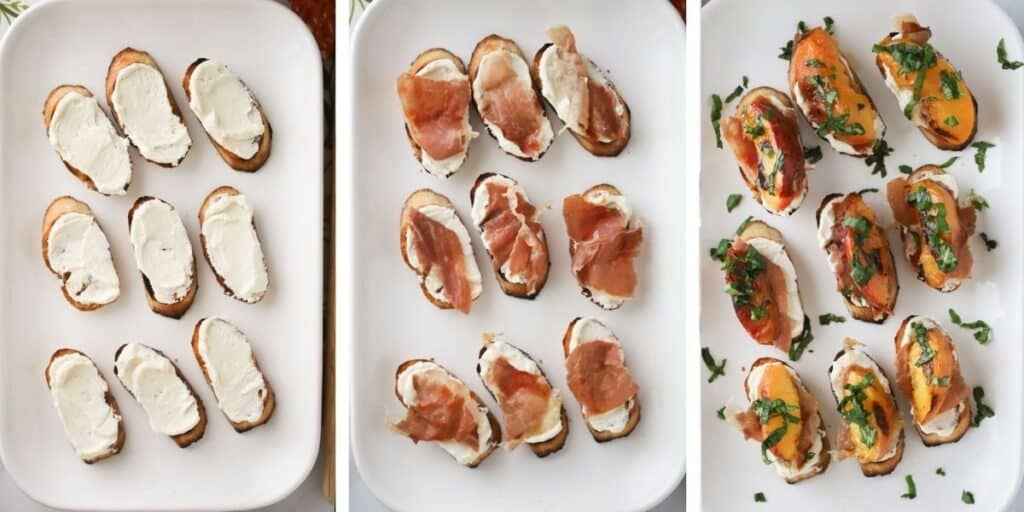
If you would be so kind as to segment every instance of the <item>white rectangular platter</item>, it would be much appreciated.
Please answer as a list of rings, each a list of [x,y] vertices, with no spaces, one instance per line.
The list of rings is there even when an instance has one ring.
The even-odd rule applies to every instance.
[[[0,51],[0,248],[0,440],[5,466],[21,489],[36,500],[57,508],[103,510],[222,510],[258,507],[282,499],[306,477],[316,457],[319,443],[322,345],[322,86],[319,53],[306,26],[281,4],[265,1],[166,0],[162,1],[100,0],[89,2],[58,0],[32,6],[11,28]],[[192,136],[193,146],[179,168],[163,169],[143,160],[132,149],[133,179],[126,196],[104,197],[88,189],[64,168],[46,137],[40,113],[48,92],[59,84],[81,83],[102,99],[107,68],[113,54],[128,45],[150,52],[160,65]],[[254,91],[273,127],[272,155],[258,173],[233,172],[220,158],[187,105],[181,83],[186,67],[199,56],[225,62]],[[109,239],[122,290],[119,301],[91,313],[78,312],[63,300],[58,280],[47,270],[40,256],[42,216],[51,199],[69,193],[90,204]],[[128,240],[127,213],[136,197],[155,195],[173,204],[181,215],[196,253],[199,289],[191,309],[179,321],[159,316],[149,310]],[[127,436],[123,452],[94,466],[81,463],[66,440],[42,375],[51,352],[62,346],[76,347],[91,356],[107,379],[122,412]],[[220,314],[244,330],[277,397],[277,408],[267,425],[237,435],[217,408],[215,397],[205,382],[188,346],[194,325],[200,318]],[[197,213],[203,197],[220,184],[233,186],[251,198],[270,273],[271,290],[263,301],[250,306],[225,296],[200,251]],[[112,375],[114,349],[127,341],[141,341],[171,356],[205,404],[209,422],[204,438],[186,450],[149,428],[144,412]]]
[[[824,157],[809,174],[809,194],[800,209],[790,217],[772,217],[749,196],[729,147],[716,149],[707,106],[702,114],[703,161],[701,182],[702,304],[701,341],[719,359],[728,359],[726,376],[708,384],[706,372],[702,381],[702,460],[704,508],[712,511],[817,509],[842,510],[953,510],[961,507],[961,491],[971,491],[982,510],[1006,508],[1019,488],[1021,471],[1022,318],[1022,161],[1024,71],[1003,71],[995,58],[997,42],[1004,37],[1010,56],[1024,58],[1020,32],[993,2],[878,0],[855,2],[800,0],[767,3],[753,0],[715,0],[703,9],[703,99],[715,92],[724,97],[747,75],[752,87],[767,85],[786,91],[788,62],[778,58],[779,48],[792,38],[800,19],[816,27],[826,15],[835,19],[836,38],[887,123],[886,141],[896,150],[887,158],[888,178],[873,175],[864,160],[839,155],[813,133],[801,117],[804,146],[822,146]],[[911,313],[932,316],[952,335],[968,386],[982,386],[995,413],[957,443],[926,449],[910,424],[907,401],[897,397],[907,430],[905,457],[891,475],[869,479],[862,476],[856,461],[833,461],[825,473],[794,486],[788,485],[761,461],[758,444],[744,441],[740,432],[715,416],[719,407],[745,408],[743,381],[750,364],[762,355],[788,359],[780,351],[755,344],[741,327],[725,292],[721,264],[708,258],[707,249],[731,236],[743,219],[752,214],[781,230],[796,266],[804,306],[812,324],[814,340],[794,368],[820,403],[833,448],[841,424],[826,373],[846,336],[861,341],[891,379],[895,378],[893,339],[901,321]],[[900,175],[898,165],[942,164],[956,154],[960,157],[949,169],[965,195],[972,187],[992,205],[979,216],[978,230],[999,241],[998,249],[988,253],[977,235],[970,243],[975,259],[973,278],[953,294],[940,294],[919,281],[904,257],[884,191],[886,182]],[[978,141],[993,142],[983,174],[975,166],[973,149],[953,153],[935,149],[903,115],[876,68],[871,46],[892,30],[891,16],[913,11],[922,24],[933,27],[932,45],[961,69],[979,104]],[[843,305],[824,251],[817,245],[815,212],[826,194],[856,191],[876,187],[882,192],[865,195],[887,233],[897,265],[900,290],[894,314],[881,326],[853,320]],[[969,332],[951,323],[947,310],[953,307],[967,321],[983,319],[992,326],[993,340],[983,347]],[[821,327],[817,315],[828,313],[844,315],[847,322]],[[730,214],[726,212],[726,197],[733,192],[743,194],[743,204]],[[917,499],[904,499],[906,475],[913,475],[917,488]],[[753,502],[755,492],[764,492],[767,504]],[[735,102],[724,108],[723,117],[733,114]],[[941,466],[947,476],[935,474]]]
[[[351,184],[353,280],[352,436],[354,458],[367,485],[387,506],[399,510],[643,510],[662,500],[680,481],[684,467],[683,324],[683,202],[683,25],[668,2],[564,1],[483,2],[472,0],[417,2],[377,0],[365,14],[354,36],[352,116],[353,151]],[[559,135],[543,159],[529,164],[502,153],[474,116],[474,129],[483,134],[473,141],[464,168],[446,181],[421,172],[406,139],[395,79],[421,51],[438,46],[451,50],[467,63],[476,42],[492,32],[515,40],[530,58],[546,41],[546,28],[565,23],[575,32],[580,50],[609,73],[632,112],[632,140],[618,158],[598,158],[588,153],[568,134]],[[404,414],[393,392],[395,368],[406,359],[431,356],[464,380],[501,417],[474,371],[483,332],[498,331],[538,359],[555,387],[569,397],[560,342],[570,320],[583,315],[600,317],[621,338],[628,363],[639,384],[643,418],[631,436],[601,445],[586,432],[577,401],[567,398],[570,434],[563,450],[542,460],[523,447],[511,453],[498,451],[473,471],[459,465],[437,446],[414,444],[386,427]],[[534,301],[511,298],[501,293],[475,227],[469,226],[485,289],[468,316],[435,308],[422,296],[417,279],[402,261],[399,246],[399,217],[404,199],[413,191],[428,186],[451,198],[463,221],[469,222],[469,189],[481,172],[500,171],[518,180],[534,204],[551,206],[542,218],[553,263],[547,284]],[[644,223],[644,243],[638,263],[640,278],[637,297],[618,311],[604,312],[583,297],[569,269],[568,242],[561,211],[562,198],[606,181],[619,187]]]

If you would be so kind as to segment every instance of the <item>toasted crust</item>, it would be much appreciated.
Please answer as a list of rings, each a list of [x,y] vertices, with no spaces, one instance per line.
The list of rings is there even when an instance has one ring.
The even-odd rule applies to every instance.
[[[639,393],[633,396],[629,411],[629,418],[626,425],[622,431],[616,433],[596,430],[591,425],[585,413],[584,414],[584,422],[596,442],[602,443],[629,436],[636,427],[641,417],[641,410],[639,398]],[[581,317],[575,317],[569,324],[563,336],[562,344],[564,357],[567,359],[570,353],[569,346],[573,329],[577,321],[581,320]]]
[[[494,34],[490,34],[478,42],[471,56],[469,67],[469,74],[471,86],[475,83],[480,63],[487,54],[495,51],[504,50],[516,55],[529,66],[529,62],[519,46],[512,40]],[[526,162],[538,161],[550,147],[551,143],[534,158],[528,158],[508,153],[512,156]],[[534,101],[539,108],[546,121],[546,114],[538,92],[534,90]],[[473,103],[481,119],[484,117],[475,99],[475,94],[473,94]],[[497,138],[485,121],[484,126],[489,135],[497,141]]]
[[[558,451],[563,447],[568,435],[569,427],[568,419],[563,399],[560,412],[560,419],[562,428],[558,434],[549,440],[536,443],[525,443],[533,452],[537,457],[542,458]],[[476,370],[484,387],[495,401],[499,403],[500,409],[500,401],[495,392],[484,378],[481,371],[479,360],[488,348],[485,344],[478,353],[478,362],[476,366]],[[531,360],[534,361],[541,373],[541,376],[551,385],[545,373],[541,367],[531,355],[518,347],[514,347]]]
[[[263,402],[263,411],[260,417],[253,421],[245,421],[237,422],[232,420],[225,415],[225,417],[238,433],[243,433],[259,426],[267,422],[273,414],[276,404],[276,397],[269,381],[263,373],[253,350],[253,354],[251,359],[257,370],[263,378],[267,391],[266,395]],[[198,346],[200,326],[209,318],[203,318],[197,322],[194,328],[190,344],[195,359],[202,372],[204,379],[210,388],[217,397],[210,378],[206,364],[200,354]]]
[[[463,61],[457,56],[446,49],[437,47],[426,50],[418,55],[409,66],[408,73],[415,75],[429,63],[439,60],[448,60],[454,63],[457,68],[464,74],[468,75],[466,67]],[[413,150],[414,156],[417,161],[422,163],[422,149],[413,138],[407,122],[404,124],[407,138]],[[466,153],[468,156],[469,143],[467,143]],[[449,177],[456,171],[454,171],[445,177]]]
[[[960,403],[963,407],[959,415],[957,424],[953,432],[947,436],[925,433],[917,421],[911,421],[914,427],[924,444],[929,447],[958,442],[966,433],[970,429],[973,412],[969,396]],[[900,349],[900,344],[909,321],[917,315],[908,315],[901,323],[894,338],[894,343],[897,353]]]
[[[626,126],[625,135],[610,142],[602,142],[586,134],[580,134],[573,130],[568,130],[584,149],[596,156],[614,157],[621,153],[628,143],[631,137],[631,111],[627,103],[615,86],[613,82],[604,77],[603,81],[615,95],[624,107],[624,112],[621,117]],[[545,51],[554,44],[549,42],[543,45],[535,54],[530,67],[531,76],[536,94],[543,98],[545,102],[557,116],[557,112],[552,104],[542,93],[542,85],[539,70],[540,61]]]
[[[813,477],[825,471],[829,465],[831,458],[831,449],[824,421],[821,415],[820,406],[817,413],[819,424],[819,436],[822,442],[822,448],[818,462],[810,472],[798,476],[785,478],[785,481],[790,484],[795,484]],[[744,386],[745,396],[749,396],[749,376],[753,369],[764,364],[771,364],[775,363],[784,365],[792,370],[792,368],[788,363],[773,357],[762,357],[754,361],[749,368],[747,376],[744,380]],[[800,378],[793,369],[795,381],[799,387],[800,391],[813,397]]]
[[[163,77],[162,71],[149,53],[128,47],[115,54],[108,67],[105,89],[107,103],[110,108],[112,116],[116,124],[134,146],[136,144],[127,133],[123,124],[115,108],[112,97],[120,71],[131,64],[138,63],[147,65],[155,69]],[[168,101],[173,113],[185,127],[185,124],[179,107],[165,79],[163,79]],[[172,168],[178,166],[188,153],[192,143],[178,162],[168,163],[156,162],[147,158],[140,153],[143,158],[152,163],[161,167]]]
[[[78,213],[93,216],[95,223],[100,224],[87,204],[71,196],[61,196],[51,202],[44,214],[42,233],[42,257],[48,269],[62,281],[62,293],[65,298],[72,306],[81,311],[91,311],[116,301],[117,299],[109,303],[97,304],[86,304],[76,301],[69,293],[67,289],[67,275],[63,275],[54,269],[48,257],[49,246],[48,241],[53,224],[64,215],[70,213]]]
[[[46,135],[49,136],[49,129],[51,120],[57,106],[62,98],[67,94],[71,92],[76,92],[87,97],[93,97],[93,95],[86,87],[79,85],[60,85],[51,91],[45,100],[43,112],[43,118]],[[58,156],[67,169],[90,189],[98,192],[94,182],[87,174],[65,161],[58,153]],[[124,188],[125,192],[130,184],[130,179]],[[104,195],[111,195],[103,193],[99,192]]]
[[[224,278],[217,270],[214,266],[208,250],[205,236],[202,231],[202,225],[205,223],[206,211],[212,200],[221,195],[240,195],[241,193],[235,188],[228,186],[220,186],[209,193],[204,200],[200,208],[198,215],[200,226],[200,243],[204,257],[208,263],[210,268],[219,284],[227,295],[241,302],[249,304],[260,302],[266,294],[251,302],[245,300],[237,295],[227,284]],[[256,224],[255,217],[252,222],[252,226],[256,234],[258,243],[262,244]],[[264,260],[264,267],[266,270],[266,263]]]
[[[198,287],[198,277],[196,271],[194,254],[193,254],[192,277],[191,284],[186,295],[177,302],[170,304],[165,304],[158,301],[153,293],[149,279],[145,274],[140,271],[143,281],[147,299],[150,307],[154,312],[167,317],[178,319],[188,310],[195,298]],[[152,196],[142,196],[137,199],[129,211],[128,216],[129,231],[130,232],[135,210],[147,201],[154,200],[160,200]]]
[[[540,293],[546,283],[551,265],[549,258],[548,266],[543,275],[535,291],[531,294],[526,283],[515,283],[508,281],[498,268],[493,269],[494,274],[503,292],[507,295],[532,300]],[[475,194],[478,186],[482,185],[486,180],[494,176],[499,176],[519,184],[516,180],[504,175],[492,172],[488,172],[480,175],[474,183],[469,193],[471,206],[475,204]],[[493,255],[484,243],[485,249],[493,262]],[[543,242],[546,246],[546,236],[542,228],[542,236]],[[478,229],[482,236],[483,232]]]
[[[407,247],[404,227],[408,222],[408,217],[410,209],[418,209],[430,205],[436,205],[452,209],[459,220],[463,222],[451,202],[447,197],[428,188],[424,188],[413,192],[406,200],[402,209],[399,235],[401,255],[405,264],[421,278],[421,291],[428,301],[440,309],[453,309],[452,303],[445,299],[434,297],[426,287],[425,278],[416,267],[409,262],[407,255]]]
[[[250,92],[260,114],[264,128],[264,132],[260,140],[259,147],[256,153],[248,159],[243,159],[222,146],[207,132],[208,138],[222,158],[233,170],[245,172],[255,172],[263,166],[269,157],[271,152],[272,128],[264,112],[254,94]],[[187,99],[191,101],[190,82],[191,75],[196,66],[209,59],[199,58],[189,65],[184,76],[182,84]]]
[[[205,408],[199,395],[195,393],[194,389],[171,359],[166,356],[163,352],[152,347],[150,348],[169,361],[174,368],[177,376],[186,386],[189,392],[196,401],[199,420],[195,426],[188,431],[178,435],[168,436],[181,448],[185,448],[199,440],[203,437],[207,423],[207,418]],[[118,373],[116,363],[117,358],[123,349],[128,344],[122,344],[116,351],[114,357],[115,364],[114,369],[115,377]],[[138,400],[127,387],[122,381],[122,385],[134,399]]]
[[[113,456],[119,453],[124,444],[126,435],[123,420],[116,400],[110,391],[110,386],[97,367],[97,372],[107,385],[107,391],[105,394],[105,401],[111,408],[118,417],[118,433],[115,442],[106,453],[87,459],[81,459],[87,464],[92,464]],[[60,348],[52,354],[44,371],[44,378],[49,390],[51,387],[49,370],[54,361],[60,357],[71,354],[78,354],[92,361],[86,354],[75,349],[69,348]]]
[[[473,400],[480,406],[487,410],[487,416],[491,429],[491,436],[488,441],[489,445],[488,449],[478,454],[478,457],[465,466],[469,468],[475,468],[489,456],[496,449],[502,438],[502,432],[500,424],[496,418],[490,410],[477,394],[466,386],[464,382],[438,363],[438,366],[446,372],[456,381],[464,386]],[[397,386],[398,378],[405,369],[414,364],[420,362],[429,362],[437,364],[433,359],[418,358],[408,360],[400,364],[396,370],[395,377],[395,384],[393,389],[396,397],[403,406],[408,407],[398,390]]]
[[[590,187],[581,194],[583,197],[592,192],[602,191],[606,192],[610,195],[621,196],[621,192],[615,186],[605,183]],[[612,307],[607,307],[599,303],[593,296],[592,290],[580,283],[581,294],[590,300],[591,302],[605,310],[610,311],[620,309],[624,303]],[[570,239],[569,250],[570,248],[570,262],[575,254],[576,244]]]

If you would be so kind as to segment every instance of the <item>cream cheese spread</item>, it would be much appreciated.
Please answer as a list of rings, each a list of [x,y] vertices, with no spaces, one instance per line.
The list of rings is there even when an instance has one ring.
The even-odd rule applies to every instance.
[[[265,128],[258,105],[252,93],[241,80],[223,64],[212,60],[205,60],[194,67],[189,80],[190,107],[200,120],[206,132],[221,146],[242,159],[250,159],[257,153]]]
[[[214,270],[236,298],[248,303],[254,303],[262,299],[268,288],[268,273],[261,244],[253,223],[254,210],[247,197],[241,194],[220,193],[210,200],[205,209],[201,230],[204,240],[204,249]]]
[[[264,401],[268,392],[264,377],[256,365],[252,349],[245,335],[236,327],[222,318],[212,317],[203,320],[200,325],[198,339],[196,347],[204,369],[216,396],[219,407],[231,422],[256,422],[264,413]]]
[[[119,280],[112,261],[108,240],[93,216],[75,212],[62,214],[52,225],[48,233],[47,244],[47,260],[52,269],[63,277],[65,292],[77,302],[85,305],[109,304],[119,297]]]
[[[58,357],[51,362],[47,370],[51,396],[66,435],[78,456],[84,460],[93,460],[113,451],[117,442],[121,419],[120,415],[107,403],[106,396],[109,391],[108,385],[91,360],[79,353],[73,352]]]
[[[170,436],[176,436],[189,431],[199,423],[200,418],[197,400],[186,384],[178,375],[174,366],[170,360],[150,347],[137,343],[128,343],[120,350],[115,361],[116,372],[119,379],[143,408],[147,414],[150,427],[155,431]]]
[[[123,68],[118,72],[111,97],[112,107],[126,135],[137,148],[142,156],[151,161],[175,166],[183,159],[191,144],[191,140],[187,130],[180,117],[174,113],[166,85],[160,72],[152,66],[141,63],[133,63]]]
[[[170,204],[158,199],[151,199],[143,202],[135,209],[130,226],[130,237],[137,265],[148,281],[153,297],[162,304],[175,304],[186,296],[193,283],[195,266],[192,247],[181,219],[177,212]]]
[[[76,91],[70,91],[63,95],[54,109],[48,128],[49,140],[64,162],[87,176],[97,191],[107,195],[124,195],[131,179],[131,164],[128,152],[128,140],[119,136],[94,97],[84,95]]]

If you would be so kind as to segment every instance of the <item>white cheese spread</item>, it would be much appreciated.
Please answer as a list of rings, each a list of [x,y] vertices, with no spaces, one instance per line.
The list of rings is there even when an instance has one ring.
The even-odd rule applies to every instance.
[[[205,210],[201,231],[204,238],[204,249],[214,270],[236,298],[248,303],[253,303],[262,299],[268,288],[268,274],[261,245],[253,223],[254,210],[247,197],[241,194],[220,193],[210,200]]]
[[[84,460],[92,460],[107,454],[113,450],[117,441],[121,417],[106,401],[106,396],[109,390],[108,385],[91,360],[79,353],[69,353],[53,359],[48,368],[48,380],[52,399],[65,432],[77,455]]]
[[[259,148],[265,129],[258,105],[252,93],[237,75],[233,74],[225,65],[213,60],[205,60],[193,68],[188,85],[190,94],[190,107],[200,120],[206,132],[221,146],[242,159],[250,159],[255,155]]]
[[[112,261],[108,240],[93,216],[75,212],[69,212],[59,217],[51,226],[47,240],[47,259],[52,269],[63,277],[65,290],[72,299],[79,303],[89,305],[108,304],[119,298],[119,280]]]
[[[199,328],[197,350],[218,402],[218,406],[231,422],[256,422],[264,412],[264,401],[268,392],[264,377],[256,365],[252,349],[245,335],[236,327],[222,318],[212,317],[203,320]]]
[[[107,195],[124,195],[131,179],[131,164],[128,152],[128,140],[119,136],[94,97],[72,91],[64,94],[55,107],[48,128],[49,140],[64,161],[88,177],[97,191]]]
[[[142,156],[151,161],[175,166],[183,159],[191,144],[191,140],[187,130],[180,117],[174,113],[165,82],[160,72],[152,66],[140,63],[133,63],[119,70],[111,96],[112,107],[126,135],[137,148]]]
[[[130,237],[137,265],[148,281],[154,298],[162,304],[175,304],[187,295],[193,282],[194,263],[192,247],[181,219],[177,212],[170,204],[158,199],[151,199],[143,202],[135,209],[130,226]]]
[[[197,401],[185,382],[178,376],[175,368],[171,361],[150,347],[137,343],[128,343],[121,349],[115,361],[116,372],[119,379],[143,408],[147,414],[150,427],[155,431],[170,436],[176,436],[189,431],[199,423],[200,419]]]

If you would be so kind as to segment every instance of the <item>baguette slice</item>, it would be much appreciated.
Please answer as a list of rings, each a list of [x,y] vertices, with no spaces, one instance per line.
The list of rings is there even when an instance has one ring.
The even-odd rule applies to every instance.
[[[488,132],[497,142],[503,151],[521,160],[530,162],[539,160],[549,148],[554,138],[554,133],[538,94],[534,88],[527,59],[515,41],[491,34],[478,42],[470,59],[469,72],[476,109]],[[507,103],[490,109],[492,99],[488,98],[489,93],[500,97]],[[531,129],[527,132],[522,125],[529,122]],[[491,66],[498,66],[493,73],[487,73]],[[495,89],[485,88],[485,84],[494,85]],[[511,104],[517,99],[522,101],[518,104]],[[523,118],[510,118],[519,114]],[[493,58],[494,64],[488,64]],[[496,59],[505,58],[504,62]],[[516,83],[508,83],[514,79]],[[481,67],[485,68],[481,74]]]
[[[87,204],[70,196],[62,196],[51,202],[44,215],[42,234],[42,255],[47,268],[62,281],[62,291],[65,298],[72,306],[81,311],[92,311],[115,301],[120,297],[119,280],[111,258],[108,241],[92,211]],[[113,280],[109,284],[113,284],[114,290],[113,297],[95,302],[91,301],[86,302],[83,293],[97,283],[97,273],[106,273],[106,269],[92,269],[100,272],[91,272],[87,269],[72,268],[64,269],[57,269],[50,256],[50,239],[53,227],[66,214],[77,214],[89,216],[102,235],[107,246],[106,254]]]
[[[192,351],[207,383],[217,398],[219,407],[237,433],[242,433],[257,427],[267,422],[273,413],[276,405],[276,398],[271,386],[262,372],[245,334],[232,324],[221,318],[210,317],[201,319],[195,326],[191,342]],[[253,419],[233,418],[225,408],[225,401],[229,398],[239,400],[237,391],[228,395],[231,391],[223,387],[242,386],[244,392],[250,383],[263,389],[259,415]],[[211,368],[216,362],[207,357],[214,351],[222,355],[242,355],[244,360],[223,362],[220,368],[213,367],[213,374],[220,377],[216,384],[211,377]],[[223,341],[216,351],[209,346],[210,338],[217,336],[212,332],[215,327],[226,328],[232,340]],[[248,371],[239,369],[244,368],[255,372],[257,378],[256,382],[245,380],[233,380],[224,382],[231,372]],[[203,328],[209,325],[209,331]],[[202,350],[205,345],[209,350]],[[249,358],[244,358],[246,351]]]
[[[190,307],[195,298],[198,287],[198,281],[192,247],[186,235],[185,239],[188,244],[188,251],[191,262],[190,269],[189,286],[185,294],[170,303],[162,302],[158,300],[149,277],[141,269],[142,265],[136,252],[136,262],[139,267],[146,293],[148,303],[151,309],[158,314],[172,318],[180,318]],[[177,213],[173,206],[160,199],[150,196],[142,196],[136,200],[128,214],[129,232],[131,234],[136,212],[144,203],[151,201],[157,201],[167,204],[177,216]]]
[[[198,215],[200,226],[200,241],[204,256],[219,283],[228,296],[245,303],[252,304],[262,300],[268,289],[268,271],[252,208],[245,196],[231,186],[221,186],[212,191],[204,200]],[[242,231],[229,238],[235,241],[245,238],[250,241],[249,252],[242,261],[228,262],[213,258],[221,251],[211,250],[212,241],[214,225],[206,221],[210,215],[209,210],[218,200],[239,200],[238,206],[241,210],[242,221],[249,217],[248,221],[231,227]],[[251,268],[252,278],[239,281],[227,272],[231,269],[221,267],[226,264],[246,265],[248,261],[258,262]],[[251,227],[251,233],[245,228]]]
[[[399,236],[401,253],[406,265],[416,273],[420,280],[420,287],[424,296],[439,309],[456,309],[466,314],[470,312],[470,304],[482,294],[481,277],[470,244],[468,232],[448,198],[430,189],[421,189],[412,193],[405,202],[402,210]],[[448,216],[449,228],[462,241],[461,248],[466,273],[464,286],[469,286],[469,301],[465,304],[455,303],[443,285],[443,277],[435,277],[432,271],[427,270],[428,263],[415,261],[418,257],[416,249],[412,244],[415,240],[412,216],[413,209],[421,212],[427,207],[436,212],[444,211]]]
[[[171,168],[178,166],[184,158],[191,146],[191,141],[180,110],[166,82],[163,78],[162,72],[156,62],[149,53],[132,48],[126,47],[116,54],[112,59],[108,67],[105,88],[107,103],[110,107],[114,119],[121,131],[139,151],[140,155],[147,160],[159,166]],[[114,94],[121,71],[133,64],[139,64],[151,67],[161,77],[166,95],[166,101],[174,118],[176,118],[180,128],[184,133],[187,144],[183,152],[177,158],[158,160],[152,154],[148,155],[143,152],[143,141],[137,140],[133,135],[131,127],[127,127],[117,109],[117,104],[114,100]],[[161,100],[153,96],[150,100],[155,103]]]
[[[210,133],[204,124],[204,127],[209,139],[224,161],[235,171],[254,172],[258,170],[265,164],[271,153],[272,129],[267,117],[251,90],[246,87],[250,100],[259,113],[263,127],[263,133],[259,136],[258,149],[251,157],[244,158],[234,153],[220,144]],[[195,113],[195,108],[192,104],[192,95],[191,84],[192,74],[198,66],[209,59],[199,58],[189,65],[183,79],[183,87],[187,98],[194,113],[199,117],[199,113]]]
[[[521,387],[511,391],[511,396],[505,396],[500,383],[491,377],[494,365],[500,360],[504,360],[510,366],[516,381],[533,378],[535,382],[547,387],[550,393],[547,398],[547,408],[543,413],[543,419],[539,427],[543,433],[550,433],[557,424],[558,429],[555,434],[533,441],[527,433],[517,439],[505,439],[506,447],[511,451],[521,442],[526,443],[536,456],[542,458],[558,451],[564,446],[569,430],[568,419],[563,400],[559,391],[553,387],[538,363],[529,354],[504,340],[501,335],[488,333],[484,335],[485,343],[478,354],[477,372],[483,384],[505,415],[506,427],[506,436],[510,435],[507,425],[510,421],[508,414],[522,405],[520,389],[525,389],[533,383],[527,381]],[[535,431],[532,437],[538,437]]]
[[[959,441],[970,428],[973,413],[970,401],[970,390],[964,382],[960,369],[958,356],[949,335],[931,318],[911,315],[903,320],[894,339],[897,369],[897,384],[906,400],[911,404],[911,415],[913,424],[924,444],[930,447]],[[954,426],[949,433],[943,434],[941,429],[930,428],[926,431],[923,424],[919,422],[916,413],[917,407],[926,403],[930,406],[937,397],[933,391],[934,384],[929,384],[923,388],[919,379],[923,376],[927,381],[937,379],[933,374],[940,365],[947,385],[942,387],[944,394],[954,393],[962,398],[954,403],[952,409],[944,407],[945,412],[959,408]],[[903,346],[912,343],[920,343],[915,337],[911,323],[923,325],[930,338],[933,332],[939,336],[939,340],[928,339],[928,343],[936,353],[929,362],[921,366],[909,360],[909,348],[905,355]],[[943,397],[945,403],[950,399]],[[917,371],[921,373],[915,378]],[[937,350],[937,345],[942,348]]]
[[[115,362],[114,373],[127,391],[141,406],[142,402],[124,379],[128,377],[120,375],[122,371],[118,364],[122,352],[130,345],[138,345],[155,353],[157,357],[164,359],[173,369],[177,377],[185,387],[195,402],[198,415],[198,421],[190,430],[174,435],[168,435],[180,448],[185,448],[199,440],[203,437],[207,423],[207,417],[202,400],[194,391],[191,385],[185,378],[173,361],[162,352],[151,347],[139,344],[122,344],[115,352]],[[160,395],[164,395],[163,390]]]
[[[582,147],[595,156],[617,156],[627,145],[631,136],[631,116],[629,107],[615,86],[590,59],[577,52],[574,35],[565,25],[548,28],[548,35],[554,42],[543,45],[533,57],[531,73],[535,89]],[[549,72],[560,74],[567,68],[575,74],[572,84],[574,91],[555,90],[560,88],[555,76],[549,76]],[[567,102],[559,101],[559,96],[566,93],[577,95],[580,100]],[[588,106],[586,115],[579,112],[583,105]],[[595,126],[599,126],[605,133],[595,134]],[[588,119],[585,123],[580,122],[582,118]]]
[[[93,175],[94,169],[81,169],[70,163],[57,151],[62,162],[69,171],[89,188],[104,195],[125,195],[131,181],[131,164],[128,152],[128,141],[118,136],[113,125],[99,106],[97,101],[95,108],[99,110],[100,124],[104,122],[110,127],[109,135],[118,152],[123,151],[122,157],[128,168],[126,176],[119,180],[117,176],[113,176],[114,182],[109,184],[97,184]],[[51,122],[61,102],[68,94],[75,93],[90,99],[94,100],[93,94],[86,88],[80,85],[60,85],[51,91],[45,100],[43,112],[43,120],[47,136],[51,138]]]
[[[615,410],[606,412],[600,415],[591,415],[581,403],[582,414],[587,427],[595,441],[602,443],[629,436],[636,427],[641,417],[641,410],[638,396],[635,392],[621,407],[624,411],[626,418],[622,423],[621,428],[607,429],[600,425],[594,424],[603,419],[611,412],[622,412]],[[593,341],[605,341],[611,343],[618,344],[618,340],[612,332],[600,322],[593,318],[587,317],[577,317],[569,323],[562,340],[563,354],[567,361],[574,350],[573,343],[574,334],[578,325],[582,322],[593,323],[609,340],[585,340],[577,343],[583,343]],[[580,397],[574,392],[574,396],[580,401]]]
[[[102,382],[104,390],[103,399],[110,410],[117,423],[117,432],[115,440],[99,454],[83,456],[79,454],[85,464],[91,464],[113,456],[120,452],[125,442],[125,429],[118,405],[113,395],[110,391],[109,385],[92,360],[85,354],[75,349],[69,348],[61,348],[54,352],[51,357],[44,373],[44,377],[48,387],[53,395],[55,403],[58,399],[54,392],[51,369],[57,360],[66,356],[80,356],[86,359],[96,371],[96,377]],[[68,421],[59,414],[66,433],[68,428]],[[86,396],[64,397],[67,398],[90,399]],[[82,379],[87,376],[77,375],[75,379]],[[81,412],[81,409],[76,409],[76,412]],[[78,451],[76,446],[76,454]]]
[[[480,233],[486,249],[491,258],[495,276],[503,292],[507,295],[531,300],[539,294],[546,282],[550,267],[549,253],[544,230],[539,221],[542,210],[530,203],[519,183],[507,176],[495,173],[484,173],[478,177],[470,191],[473,221]],[[523,270],[515,275],[516,281],[510,281],[511,261],[518,243],[522,243],[531,250]],[[489,185],[504,187],[506,200],[503,208],[488,211],[492,200]],[[491,236],[496,232],[500,233],[509,227],[507,223],[519,224],[516,237],[505,247],[496,244],[503,243],[505,237]],[[515,197],[516,209],[512,210],[510,197]],[[505,255],[503,259],[495,255]]]
[[[476,418],[479,430],[481,420],[486,420],[491,435],[484,439],[479,439],[478,447],[470,453],[473,456],[460,460],[447,444],[440,445],[461,464],[470,468],[475,468],[487,458],[497,447],[501,440],[502,432],[499,422],[476,393],[469,389],[463,381],[431,359],[411,359],[402,363],[396,370],[394,391],[396,396],[403,406],[408,408],[414,405],[407,402],[400,388],[400,381],[403,374],[417,364],[421,363],[431,365],[429,371],[440,371],[446,381],[446,387],[467,398],[470,403],[475,406]],[[389,425],[393,430],[402,435],[409,435],[398,429],[397,425]],[[452,440],[438,442],[442,443],[456,443]],[[465,445],[460,444],[455,448],[460,448]]]

